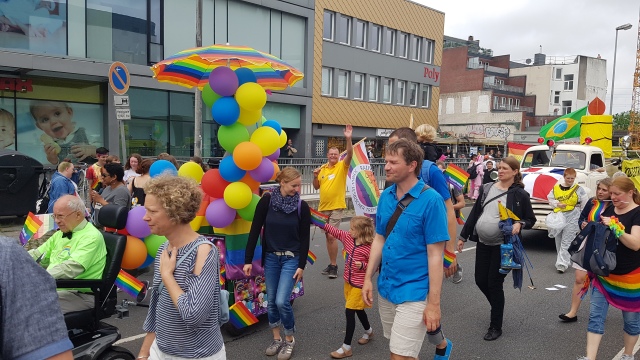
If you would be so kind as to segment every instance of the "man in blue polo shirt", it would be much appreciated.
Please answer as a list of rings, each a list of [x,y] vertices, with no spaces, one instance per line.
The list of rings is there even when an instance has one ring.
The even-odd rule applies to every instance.
[[[435,189],[425,188],[425,184],[419,177],[424,151],[415,143],[402,138],[390,144],[386,151],[385,178],[394,184],[381,194],[376,215],[376,234],[371,250],[362,292],[365,303],[371,305],[373,301],[372,277],[379,264],[381,268],[378,279],[379,309],[385,337],[390,339],[391,359],[417,359],[425,334],[429,332],[428,341],[436,346],[435,360],[449,359],[452,345],[444,336],[440,328],[440,298],[443,275],[443,259],[445,244],[449,239],[445,206],[442,198]],[[396,224],[387,237],[387,226],[399,202],[409,196],[414,198],[399,217]]]

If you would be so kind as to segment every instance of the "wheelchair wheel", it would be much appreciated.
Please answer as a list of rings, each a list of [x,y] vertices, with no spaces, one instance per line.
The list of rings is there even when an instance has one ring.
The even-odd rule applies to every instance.
[[[102,360],[135,360],[135,356],[130,353],[130,352],[123,348],[113,347],[105,352],[97,359]]]

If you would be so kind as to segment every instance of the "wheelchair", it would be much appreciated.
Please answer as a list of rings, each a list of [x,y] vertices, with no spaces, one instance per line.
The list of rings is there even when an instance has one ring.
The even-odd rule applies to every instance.
[[[117,292],[114,284],[120,270],[127,239],[122,235],[102,231],[107,251],[105,268],[101,280],[90,280],[86,279],[76,280],[60,279],[56,280],[57,288],[91,288],[95,298],[94,308],[65,314],[64,316],[70,339],[74,346],[73,353],[74,359],[89,360],[133,360],[136,358],[128,349],[112,345],[121,338],[118,328],[100,321],[110,317],[116,313],[117,297]],[[99,213],[99,221],[106,226],[117,229],[123,229],[126,224],[128,212],[127,208],[114,205],[105,205]]]

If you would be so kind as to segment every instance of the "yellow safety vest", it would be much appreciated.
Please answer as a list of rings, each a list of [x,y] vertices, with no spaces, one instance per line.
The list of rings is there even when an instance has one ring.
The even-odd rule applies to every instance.
[[[557,208],[554,209],[554,212],[560,212],[560,211],[564,212],[573,211],[579,200],[577,192],[578,185],[577,184],[573,186],[567,190],[563,190],[560,188],[560,184],[556,184],[553,189],[553,192],[555,199],[565,204],[567,206],[563,209]]]

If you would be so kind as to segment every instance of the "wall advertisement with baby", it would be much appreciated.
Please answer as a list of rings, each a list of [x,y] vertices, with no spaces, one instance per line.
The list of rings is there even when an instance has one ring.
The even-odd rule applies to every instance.
[[[42,100],[30,100],[16,99],[17,151],[34,158],[44,165],[54,165],[66,159],[74,163],[84,162],[95,163],[95,149],[104,145],[104,138],[103,121],[104,113],[102,105]]]
[[[23,49],[43,53],[67,55],[67,0],[0,0],[0,47],[5,48]]]

